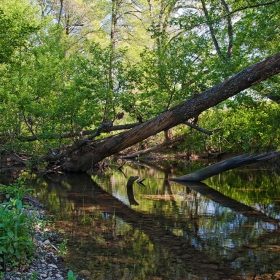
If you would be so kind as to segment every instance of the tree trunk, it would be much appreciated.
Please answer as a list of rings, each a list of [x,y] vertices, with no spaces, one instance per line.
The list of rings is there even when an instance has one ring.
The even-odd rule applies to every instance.
[[[93,168],[94,164],[102,160],[107,157],[116,153],[166,129],[169,129],[195,116],[246,89],[279,73],[280,71],[280,52],[263,61],[246,68],[223,82],[201,93],[193,96],[184,102],[164,112],[158,116],[146,122],[140,124],[130,130],[111,137],[99,142],[95,141],[90,141],[81,148],[77,149],[73,147],[67,151],[64,155],[61,166],[63,170],[72,171],[87,171]],[[48,158],[59,158],[56,156],[52,155]]]
[[[169,179],[173,181],[199,182],[204,180],[208,178],[226,171],[232,169],[246,165],[259,162],[260,161],[269,159],[280,155],[280,152],[271,152],[269,153],[265,153],[258,155],[242,155],[226,160],[217,163],[206,167],[195,172],[175,178]]]
[[[139,151],[135,153],[127,155],[122,157],[122,159],[127,159],[136,158],[148,153],[154,152],[164,148],[168,146],[170,146],[174,147],[174,146],[179,144],[180,143],[186,138],[190,135],[188,134],[184,134],[180,136],[179,136],[174,139],[170,140],[167,140],[160,144],[156,146],[148,148],[144,150]]]

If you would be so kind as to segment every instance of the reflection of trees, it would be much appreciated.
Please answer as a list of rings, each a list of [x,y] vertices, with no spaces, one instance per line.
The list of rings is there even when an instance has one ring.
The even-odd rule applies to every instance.
[[[154,164],[137,162],[137,164],[149,169],[154,168],[164,174],[163,186],[159,194],[165,195],[168,194],[171,199],[170,211],[171,215],[176,213],[176,221],[176,225],[181,226],[184,224],[186,217],[191,218],[192,224],[188,223],[188,227],[193,229],[194,237],[199,245],[203,247],[203,242],[197,234],[199,229],[203,232],[211,231],[211,229],[215,228],[216,219],[219,220],[219,229],[216,230],[231,232],[232,228],[240,229],[246,222],[244,216],[250,217],[254,216],[261,220],[275,224],[278,224],[278,220],[272,219],[265,215],[263,213],[229,198],[210,188],[206,188],[202,194],[210,199],[208,200],[201,200],[198,193],[186,187],[186,195],[188,198],[182,203],[186,204],[181,206],[179,210],[168,180],[169,173],[169,169],[165,170]],[[166,201],[160,201],[156,203],[159,204],[158,209],[162,209],[164,205],[165,213],[166,217],[164,219],[171,225],[172,221],[171,220],[175,221],[175,219],[172,219],[166,210]],[[211,206],[215,208],[215,213],[206,213]],[[215,215],[215,220],[206,218],[208,214],[211,216]],[[246,238],[242,238],[242,244],[246,242]],[[154,212],[157,214],[162,214],[159,210]],[[228,222],[228,221],[232,215],[232,222]],[[182,213],[182,209],[184,212],[182,216],[177,213]],[[214,200],[216,202],[214,207],[212,204]],[[237,215],[234,213],[239,213],[243,215]],[[226,209],[230,208],[233,212]],[[238,185],[242,185],[241,181]],[[221,178],[219,174],[218,178]],[[258,233],[254,233],[258,236]],[[238,244],[236,244],[237,248]]]
[[[224,195],[217,191],[209,187],[205,184],[200,182],[180,182],[180,184],[185,185],[190,188],[191,188],[207,197],[213,201],[217,202],[218,203],[222,206],[227,207],[233,210],[234,212],[239,213],[247,217],[255,217],[265,222],[268,222],[275,225],[278,225],[280,221],[276,219],[268,217],[268,216],[259,211],[258,211],[251,207],[241,203]]]
[[[170,199],[169,201],[171,202],[170,208],[172,213],[175,211],[178,211],[178,207],[176,202],[174,196],[169,180],[169,178],[172,174],[171,169],[172,169],[170,165],[165,166],[165,168],[161,165],[150,162],[146,162],[140,161],[142,162],[134,161],[130,161],[134,164],[139,167],[144,168],[151,171],[152,170],[159,172],[163,174],[162,182],[162,187],[158,187],[157,195],[168,195]],[[166,205],[168,202],[164,200],[160,200],[159,202],[158,200],[159,207],[157,207],[157,209],[161,209],[163,205],[168,206]],[[157,179],[156,184],[160,183]]]
[[[155,181],[148,180],[148,188],[143,188],[146,192],[159,194],[169,196],[172,201],[153,201],[158,208],[157,210],[153,210],[153,214],[134,211],[103,190],[87,176],[71,176],[65,177],[56,187],[54,181],[48,189],[63,189],[63,200],[69,199],[73,201],[73,208],[79,211],[90,207],[112,216],[115,215],[132,225],[136,229],[145,233],[154,244],[163,245],[171,254],[179,256],[184,262],[187,261],[192,269],[200,269],[199,261],[195,264],[190,261],[186,255],[186,251],[191,255],[198,259],[205,259],[205,262],[211,262],[210,256],[222,263],[221,259],[221,252],[232,253],[230,246],[239,250],[234,251],[234,258],[245,257],[249,254],[254,255],[246,245],[257,242],[259,245],[266,231],[256,230],[253,228],[257,220],[278,224],[278,221],[270,218],[260,212],[256,212],[251,208],[245,205],[248,208],[243,208],[244,205],[232,199],[230,200],[218,192],[207,188],[204,193],[199,193],[199,189],[191,188],[187,186],[184,193],[185,200],[181,200],[181,205],[176,202],[174,191],[179,187],[168,182],[169,172],[162,169],[157,169],[160,174],[152,173],[157,175]],[[147,167],[151,173],[151,165],[142,166],[137,169],[139,173],[133,172],[133,168],[124,169],[125,174],[137,174],[143,177],[147,176],[145,172]],[[132,195],[138,195],[138,190],[144,190],[136,184],[135,193]],[[141,204],[146,202],[143,200],[139,200],[140,196],[136,196],[136,200]],[[207,275],[208,271],[202,268],[201,272]],[[230,266],[230,262],[225,262],[225,267]],[[63,187],[69,185],[69,192]],[[280,238],[272,237],[272,242]],[[210,213],[211,208],[214,209],[215,213]],[[270,240],[270,235],[266,235],[267,239]],[[251,215],[257,219],[251,219]],[[265,222],[260,224],[265,226]],[[138,205],[136,209],[140,209]],[[257,258],[257,251],[255,254]]]
[[[192,212],[191,215],[196,215],[195,219],[186,220],[186,215],[178,215],[174,218],[170,216],[166,217],[162,217],[154,214],[145,214],[137,212],[122,203],[108,193],[104,191],[95,183],[91,182],[94,186],[89,188],[84,188],[82,194],[79,187],[80,183],[75,186],[71,181],[72,190],[68,194],[68,198],[75,201],[75,207],[81,207],[85,205],[98,205],[99,210],[119,217],[130,224],[135,228],[140,229],[147,234],[152,242],[156,244],[165,244],[168,239],[168,244],[167,248],[175,255],[181,256],[186,250],[190,255],[194,255],[198,259],[204,259],[204,263],[213,262],[202,250],[207,250],[207,254],[215,256],[219,255],[222,246],[217,244],[209,253],[207,249],[209,242],[222,242],[222,244],[234,237],[235,234],[239,235],[240,244],[234,244],[239,247],[243,246],[245,242],[249,242],[250,237],[255,240],[256,236],[248,236],[248,231],[244,232],[244,237],[237,231],[244,223],[244,216],[232,215],[233,222],[231,225],[235,228],[230,235],[224,236],[224,240],[218,240],[222,236],[218,234],[222,230],[229,231],[229,228],[220,228],[221,225],[229,225],[224,216],[224,211],[220,210],[220,214],[216,217],[221,220],[217,229],[217,233],[213,232],[210,238],[207,236],[215,226],[208,223],[213,219],[207,219],[207,212],[203,217],[198,211],[199,200],[197,196],[196,202],[192,201],[193,207],[198,212]],[[199,262],[193,263],[188,259],[187,261],[192,269],[199,269],[202,273],[209,274],[208,269],[203,270],[203,266]],[[181,228],[184,232],[183,236],[177,236],[171,233],[173,228]],[[87,186],[91,185],[88,182]]]
[[[50,173],[52,174],[47,174],[43,176],[39,176],[35,178],[31,178],[30,180],[26,180],[26,184],[28,184],[30,188],[34,188],[34,195],[37,196],[38,200],[48,206],[48,211],[56,215],[57,220],[63,216],[64,218],[66,213],[71,212],[71,206],[67,198],[67,191],[72,188],[67,182],[67,176],[54,173]],[[81,179],[81,185],[83,182]]]
[[[254,225],[259,223],[258,220],[263,221],[263,228],[266,222],[273,223],[276,227],[279,223],[278,220],[271,218],[263,213],[227,197],[216,191],[208,192],[210,188],[202,194],[210,199],[208,200],[201,200],[198,192],[192,190],[186,186],[186,195],[190,197],[187,207],[182,208],[185,210],[184,215],[177,215],[178,208],[172,213],[176,213],[176,219],[172,219],[169,215],[163,219],[162,224],[170,227],[173,222],[177,227],[182,228],[186,237],[198,248],[205,248],[210,245],[212,249],[210,254],[214,256],[220,255],[224,247],[228,248],[225,252],[231,252],[232,248],[243,248],[246,244],[259,243],[266,230],[261,229],[257,230],[253,229]],[[265,176],[263,181],[260,174],[242,172],[240,176],[235,177],[233,173],[228,173],[232,175],[232,180],[235,184],[244,188],[247,181],[250,188],[254,188],[254,185],[260,186],[267,185],[275,185],[269,177]],[[169,194],[171,198],[173,195],[170,184],[166,184],[166,179],[168,179],[168,171],[165,173],[162,194]],[[207,211],[214,202],[215,213],[211,213],[216,219],[207,218]],[[248,250],[241,251],[235,256],[246,256]],[[238,198],[244,200],[244,191],[239,191],[240,195]],[[223,178],[223,174],[215,177],[217,180]],[[256,201],[259,197],[252,197],[250,201]],[[186,217],[190,217],[191,221],[185,222]],[[147,168],[152,168],[152,165],[146,165]],[[270,197],[273,197],[271,189]],[[157,167],[160,172],[164,171]],[[203,208],[205,212],[202,217]],[[230,195],[230,189],[227,189],[229,193]],[[269,214],[268,210],[266,213]],[[211,245],[218,244],[215,246]],[[250,254],[253,255],[252,251]]]
[[[89,176],[69,176],[66,179],[71,188],[66,195],[67,195],[68,200],[73,201],[76,209],[83,209],[83,207],[94,206],[100,211],[107,213],[109,215],[115,215],[132,225],[136,229],[143,231],[153,243],[162,246],[176,257],[181,258],[185,263],[190,271],[198,271],[203,275],[222,273],[222,270],[209,268],[207,263],[215,263],[214,259],[211,259],[202,251],[195,249],[184,236],[177,236],[171,233],[169,229],[177,226],[175,220],[170,218],[168,221],[163,217],[152,214],[146,214],[138,212],[132,209],[118,200],[110,194],[100,188],[97,184],[93,182]],[[198,259],[203,260],[203,264],[198,261]],[[196,259],[192,257],[196,255]]]
[[[280,204],[280,200],[274,198],[280,197],[280,177],[272,175],[271,172],[264,170],[255,170],[243,168],[233,171],[229,171],[224,173],[219,176],[215,176],[205,181],[207,184],[211,185],[214,189],[218,190],[225,195],[239,201],[252,206],[258,201],[260,207],[269,215],[273,212],[271,208],[276,209],[274,212],[279,212]],[[264,205],[270,205],[270,209],[264,209],[267,207]],[[221,184],[224,188],[220,189]]]
[[[275,232],[279,233],[278,227],[280,223],[278,219],[271,218],[259,211],[223,195],[210,187],[203,183],[185,182],[181,182],[179,183],[185,185],[187,190],[192,189],[206,197],[219,204],[220,205],[215,207],[215,219],[220,221],[219,226],[217,230],[224,234],[217,234],[212,231],[216,223],[211,219],[206,220],[200,219],[199,222],[199,230],[204,232],[204,234],[200,234],[199,238],[195,237],[194,243],[198,247],[204,244],[216,243],[218,245],[213,248],[211,253],[219,254],[219,251],[222,250],[226,243],[230,241],[230,248],[241,248],[251,243],[263,244],[264,236],[268,237],[266,241],[272,239],[271,232],[269,234],[265,234],[266,223],[269,223],[274,231]],[[254,219],[257,225],[261,221],[263,221],[263,229],[255,230],[244,230],[248,224],[247,217],[254,223]],[[204,236],[209,233],[213,232],[208,240]],[[240,255],[245,256],[249,253],[240,251],[239,250]],[[263,258],[258,255],[262,252],[256,253],[255,252],[256,258]],[[254,255],[254,251],[249,254]],[[218,244],[216,241],[219,239]]]

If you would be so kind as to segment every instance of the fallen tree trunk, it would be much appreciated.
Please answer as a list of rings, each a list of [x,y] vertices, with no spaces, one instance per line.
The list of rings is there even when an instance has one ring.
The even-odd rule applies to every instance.
[[[270,153],[265,153],[258,155],[242,155],[226,160],[217,163],[189,174],[175,178],[172,178],[169,180],[181,182],[179,181],[199,182],[204,180],[208,178],[221,173],[225,171],[246,165],[269,159],[280,155],[280,152],[268,152]]]
[[[179,136],[174,139],[168,140],[156,146],[148,148],[144,150],[138,151],[136,153],[130,154],[126,156],[123,156],[122,159],[130,159],[135,158],[148,153],[157,151],[168,146],[173,145],[179,143],[187,137],[189,136],[189,134],[185,134],[180,136]]]
[[[64,152],[60,154],[50,153],[44,160],[55,160],[60,159],[61,163],[61,168],[66,171],[87,171],[92,169],[96,163],[111,155],[115,154],[153,135],[182,123],[208,109],[233,96],[244,90],[265,80],[270,77],[274,76],[280,72],[280,52],[263,61],[255,64],[243,70],[221,83],[199,94],[193,96],[189,99],[154,118],[146,122],[140,124],[130,130],[108,138],[101,141],[86,141],[78,147],[70,147]]]

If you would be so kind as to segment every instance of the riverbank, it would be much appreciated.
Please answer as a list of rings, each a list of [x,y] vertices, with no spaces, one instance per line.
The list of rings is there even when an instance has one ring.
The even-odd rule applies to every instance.
[[[66,280],[64,279],[73,280],[85,280],[87,279],[75,274],[71,276],[70,268],[67,268],[63,260],[63,253],[67,252],[66,242],[59,233],[50,229],[47,225],[47,212],[42,207],[41,203],[31,202],[32,197],[29,201],[32,207],[31,209],[25,207],[24,211],[28,211],[28,215],[32,215],[36,221],[34,231],[33,240],[35,248],[32,262],[28,265],[26,264],[10,269],[8,268],[4,275],[3,280]]]

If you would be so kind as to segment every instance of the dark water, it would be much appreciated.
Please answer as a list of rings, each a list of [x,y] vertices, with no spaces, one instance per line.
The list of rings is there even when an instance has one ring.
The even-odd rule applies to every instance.
[[[89,279],[256,279],[280,279],[280,234],[279,230],[280,208],[280,177],[268,170],[246,167],[215,176],[199,184],[190,184],[182,185],[166,179],[184,174],[203,167],[203,163],[168,163],[155,165],[148,163],[126,162],[122,168],[118,169],[121,163],[113,163],[105,174],[91,176],[79,174],[50,175],[42,177],[31,177],[28,182],[34,188],[39,200],[47,205],[49,212],[54,215],[56,227],[68,237],[68,252],[65,259],[67,264],[76,273],[86,269],[90,274]],[[143,184],[135,182],[131,188],[127,188],[127,182],[131,175],[144,179]]]

